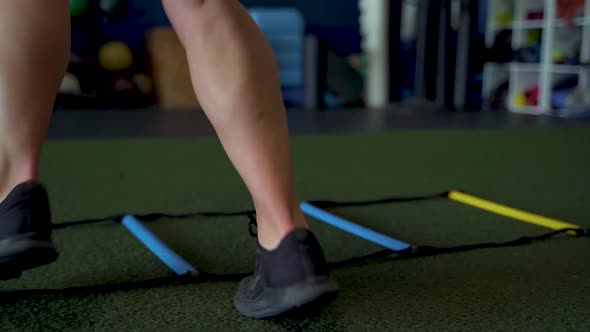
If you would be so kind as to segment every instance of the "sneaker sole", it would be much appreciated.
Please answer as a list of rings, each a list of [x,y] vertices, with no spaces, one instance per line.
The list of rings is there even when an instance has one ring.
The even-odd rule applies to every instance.
[[[234,299],[234,306],[241,314],[248,317],[260,319],[267,318],[284,314],[294,311],[296,309],[303,309],[318,303],[334,294],[338,291],[338,286],[330,277],[319,277],[304,281],[289,287],[278,289],[266,289],[260,297],[262,300],[252,301],[242,300],[238,295]]]
[[[5,280],[19,278],[24,271],[52,263],[57,260],[58,254],[52,242],[51,241],[35,240],[34,238],[36,234],[30,233],[0,241],[0,280]]]

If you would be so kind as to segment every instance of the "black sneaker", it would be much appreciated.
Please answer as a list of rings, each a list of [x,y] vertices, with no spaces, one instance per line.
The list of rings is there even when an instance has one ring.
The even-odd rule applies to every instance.
[[[265,250],[258,244],[257,253],[256,270],[253,276],[248,277],[241,281],[237,292],[234,298],[234,304],[237,310],[245,316],[256,318],[266,318],[282,314],[297,308],[306,306],[338,291],[338,285],[330,278],[327,264],[321,247],[318,241],[311,231],[301,229],[293,232],[283,239],[278,248],[272,251]]]
[[[0,280],[18,278],[23,271],[54,262],[58,256],[51,239],[51,219],[47,193],[43,186],[32,181],[20,184],[14,188],[4,201],[0,202]]]

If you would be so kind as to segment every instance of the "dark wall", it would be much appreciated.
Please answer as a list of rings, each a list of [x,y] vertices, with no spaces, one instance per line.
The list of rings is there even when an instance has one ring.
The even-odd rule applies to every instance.
[[[359,23],[358,0],[241,0],[242,4],[247,7],[264,6],[278,7],[279,6],[287,6],[299,9],[304,15],[308,23],[312,25],[321,26],[343,27],[350,28],[358,28]]]
[[[302,12],[308,25],[308,32],[318,35],[326,39],[330,47],[339,53],[347,54],[360,52],[359,17],[358,0],[241,0],[242,4],[247,8],[256,7],[292,7],[296,8]],[[153,25],[164,25],[168,23],[161,4],[161,0],[131,0],[135,8],[141,9],[145,11],[145,16],[141,19],[142,23],[148,26]]]
[[[342,54],[360,53],[360,46],[361,40],[360,36],[358,0],[242,0],[241,2],[247,7],[272,6],[270,7],[287,6],[297,8],[302,12],[308,25],[308,32],[319,36],[327,41],[329,47],[336,52]]]
[[[358,27],[358,0],[241,0],[242,4],[246,7],[258,7],[262,6],[275,7],[287,6],[299,9],[305,16],[309,24],[323,26],[352,27]],[[160,24],[167,23],[160,0],[131,0],[135,8],[145,9],[147,11],[149,18],[153,23]]]

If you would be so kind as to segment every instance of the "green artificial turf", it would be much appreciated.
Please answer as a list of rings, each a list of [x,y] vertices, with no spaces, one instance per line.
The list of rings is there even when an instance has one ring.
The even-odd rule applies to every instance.
[[[31,295],[9,296],[0,294],[0,330],[35,331],[481,331],[587,331],[590,323],[590,240],[563,236],[524,246],[482,250],[419,258],[392,257],[341,267],[332,273],[341,286],[340,296],[313,314],[261,321],[240,317],[231,306],[237,281],[169,284],[151,287],[134,286]],[[590,127],[553,129],[431,131],[360,135],[304,136],[293,138],[296,184],[301,199],[353,200],[432,193],[459,188],[502,203],[590,227],[588,198],[590,194]],[[212,211],[232,211],[252,208],[247,192],[216,139],[202,139],[74,140],[48,142],[43,154],[41,176],[50,191],[55,223],[121,213]],[[0,283],[0,291],[73,287],[134,281],[171,276],[171,272],[119,225],[108,223],[59,229],[54,235],[62,257],[54,264],[25,273],[20,279]],[[504,241],[525,235],[540,235],[546,230],[446,200],[336,209],[337,213],[410,243],[444,246],[491,241]],[[219,274],[252,271],[255,245],[247,230],[246,217],[203,217],[186,220],[162,219],[149,227],[198,268]],[[379,247],[310,219],[330,262],[377,251]]]

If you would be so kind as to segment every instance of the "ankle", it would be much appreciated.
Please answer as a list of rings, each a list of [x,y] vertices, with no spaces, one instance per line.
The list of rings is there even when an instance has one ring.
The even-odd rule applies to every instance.
[[[309,226],[297,204],[295,208],[290,209],[289,213],[285,213],[282,217],[279,215],[261,214],[257,211],[258,235],[258,242],[264,249],[271,250],[276,249],[282,240],[290,233],[297,229],[308,229]]]
[[[36,180],[36,173],[32,163],[29,164],[25,163],[21,163],[17,166],[11,163],[8,159],[4,159],[0,157],[0,202],[4,200],[13,189],[18,185],[24,182]]]

